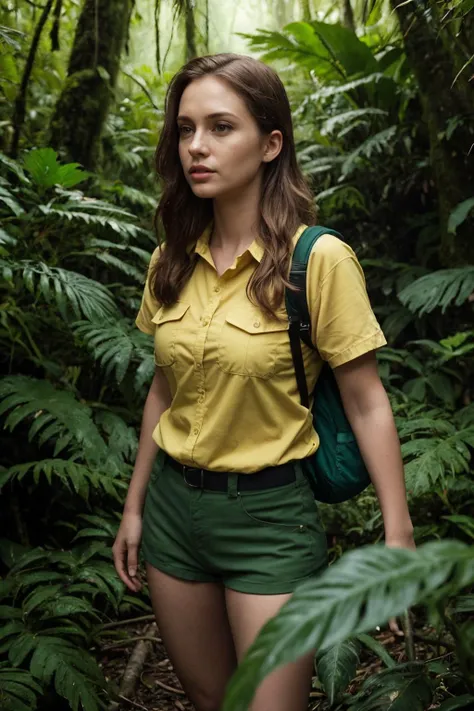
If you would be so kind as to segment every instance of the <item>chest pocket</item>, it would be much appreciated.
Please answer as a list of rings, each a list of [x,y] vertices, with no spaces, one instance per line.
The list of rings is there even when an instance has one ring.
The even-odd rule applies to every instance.
[[[267,319],[258,311],[253,311],[246,309],[229,311],[220,333],[218,357],[218,364],[221,370],[227,373],[267,379],[273,376],[278,370],[282,356],[289,348],[288,325],[287,320],[279,322]]]
[[[170,366],[174,364],[176,360],[176,345],[177,335],[179,331],[183,326],[183,318],[191,305],[182,302],[178,302],[170,306],[162,306],[152,319],[152,322],[156,325],[154,338],[155,346],[155,364],[162,367]]]

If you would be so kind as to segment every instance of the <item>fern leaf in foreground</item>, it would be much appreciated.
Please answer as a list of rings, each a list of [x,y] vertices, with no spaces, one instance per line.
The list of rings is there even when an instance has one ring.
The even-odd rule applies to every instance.
[[[267,622],[231,680],[222,711],[246,711],[257,687],[266,676],[282,664],[294,661],[314,649],[324,650],[359,633],[367,632],[384,623],[391,617],[402,613],[415,604],[424,603],[434,604],[447,595],[454,594],[474,581],[474,549],[459,542],[447,540],[421,545],[417,551],[387,548],[381,545],[363,547],[347,553],[318,578],[302,584],[274,618]]]

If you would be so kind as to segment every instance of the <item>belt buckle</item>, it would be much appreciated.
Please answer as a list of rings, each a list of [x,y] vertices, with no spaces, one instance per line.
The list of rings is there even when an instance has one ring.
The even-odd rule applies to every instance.
[[[191,488],[203,489],[204,477],[204,472],[203,468],[199,469],[195,467],[188,467],[187,465],[183,465],[183,475],[184,481],[187,486]],[[194,485],[189,482],[186,477],[186,471],[192,471],[200,471],[200,485]]]

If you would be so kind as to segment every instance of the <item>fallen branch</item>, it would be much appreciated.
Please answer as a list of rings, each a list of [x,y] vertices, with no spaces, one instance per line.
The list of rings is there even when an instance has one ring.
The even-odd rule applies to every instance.
[[[174,694],[177,694],[185,696],[185,692],[183,690],[172,687],[160,681],[155,679],[155,683],[162,688],[167,691]]]
[[[101,625],[101,630],[110,629],[121,626],[125,626],[130,624],[142,622],[149,622],[154,620],[155,618],[153,614],[146,615],[137,617],[125,620],[121,620],[108,623]]]
[[[128,646],[135,643],[139,641],[147,641],[161,643],[161,638],[152,636],[136,636],[138,637],[125,638],[111,643],[101,648],[102,651],[106,651],[124,646]]]
[[[143,711],[148,711],[148,709],[144,706],[122,695],[119,695],[119,698],[129,704],[135,708],[137,708]]]
[[[139,640],[131,654],[123,675],[120,686],[118,697],[122,700],[126,699],[130,703],[129,697],[133,695],[137,681],[140,675],[147,657],[152,648],[152,641],[148,638],[156,639],[152,636],[157,630],[156,623],[154,622],[146,626],[143,630],[143,637],[147,638]],[[114,701],[108,706],[108,711],[118,711],[120,707],[120,702]],[[134,701],[132,705],[136,705]]]

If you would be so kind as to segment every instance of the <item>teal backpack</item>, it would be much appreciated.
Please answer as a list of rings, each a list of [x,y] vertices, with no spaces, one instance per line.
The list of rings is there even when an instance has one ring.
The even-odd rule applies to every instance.
[[[352,498],[364,490],[370,483],[370,478],[351,427],[345,413],[336,380],[329,365],[325,362],[315,387],[312,411],[314,427],[320,439],[320,446],[313,455],[303,461],[305,473],[311,485],[316,500],[327,503],[338,503]],[[308,261],[314,244],[321,235],[329,233],[343,240],[341,235],[335,231],[321,226],[307,228],[300,237],[293,254],[290,275],[290,283],[299,288],[297,292],[286,289],[286,305],[289,321],[290,343],[298,388],[302,405],[309,408],[309,398],[301,346],[301,340],[315,351],[318,345],[311,342],[310,315],[307,301],[306,284],[306,276]]]

